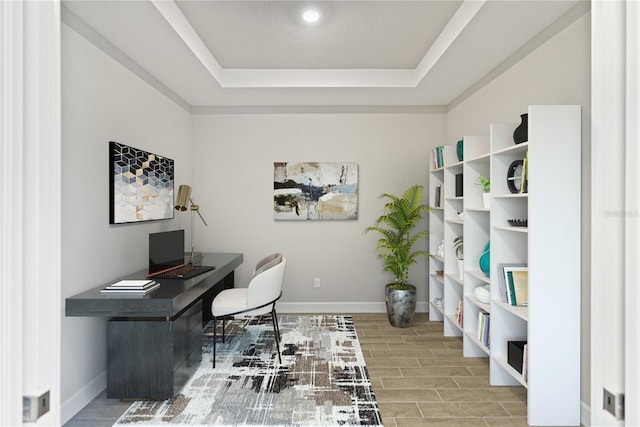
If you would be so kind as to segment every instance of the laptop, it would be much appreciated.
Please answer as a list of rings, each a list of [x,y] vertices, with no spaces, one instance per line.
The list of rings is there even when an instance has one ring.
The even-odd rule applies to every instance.
[[[187,264],[185,263],[184,230],[177,230],[173,231],[152,233],[149,234],[149,272],[146,276],[161,279],[178,279],[185,280],[215,269],[215,266],[206,266]]]

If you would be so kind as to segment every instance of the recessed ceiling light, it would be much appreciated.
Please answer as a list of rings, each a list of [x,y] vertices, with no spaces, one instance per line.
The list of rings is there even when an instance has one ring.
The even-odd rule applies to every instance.
[[[320,17],[320,15],[318,11],[314,9],[308,9],[303,12],[302,17],[306,23],[314,23],[318,21]]]

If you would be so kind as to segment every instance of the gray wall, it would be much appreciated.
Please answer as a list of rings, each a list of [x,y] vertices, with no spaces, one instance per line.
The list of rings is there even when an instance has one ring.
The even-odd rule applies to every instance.
[[[590,402],[590,268],[590,239],[591,133],[591,56],[590,13],[588,13],[472,96],[449,111],[447,115],[447,143],[452,144],[465,135],[489,135],[489,123],[520,123],[519,115],[526,112],[529,104],[573,104],[582,105],[582,222],[582,318],[581,345],[582,351],[581,382],[581,394],[583,402]]]

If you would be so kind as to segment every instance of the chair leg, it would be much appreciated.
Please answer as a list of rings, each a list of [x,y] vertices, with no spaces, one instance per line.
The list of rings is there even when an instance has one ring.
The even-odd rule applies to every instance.
[[[274,330],[274,336],[275,338],[278,355],[278,359],[280,364],[282,364],[280,349],[280,344],[279,329],[277,325],[277,316],[275,311],[275,307],[274,307],[271,312],[272,319]]]
[[[279,327],[279,323],[277,318],[277,314],[275,308],[275,303],[272,309],[272,315],[275,320],[275,327],[279,338],[281,341],[281,335]]]
[[[225,324],[226,320],[223,316],[222,321],[222,342],[225,343]]]
[[[214,331],[213,336],[212,355],[213,366],[211,367],[215,368],[216,356],[216,343],[217,331],[216,333],[217,327],[217,320],[215,316],[213,317]]]

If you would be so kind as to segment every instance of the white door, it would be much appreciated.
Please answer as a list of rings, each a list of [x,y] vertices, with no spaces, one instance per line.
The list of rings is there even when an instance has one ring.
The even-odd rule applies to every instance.
[[[22,2],[0,1],[0,192],[1,196],[0,225],[0,425],[20,425],[22,421],[22,397],[50,393],[49,410],[34,425],[60,425],[60,333],[62,308],[60,270],[61,139],[60,134],[60,6],[58,1],[38,2]]]
[[[592,206],[591,309],[591,426],[640,426],[640,414],[638,386],[640,382],[639,356],[640,318],[636,313],[640,304],[640,293],[637,289],[640,269],[640,174],[637,169],[640,161],[640,120],[640,63],[640,3],[633,1],[593,1],[592,6]],[[624,416],[617,419],[605,407],[604,389],[616,396],[623,395],[626,402]]]

